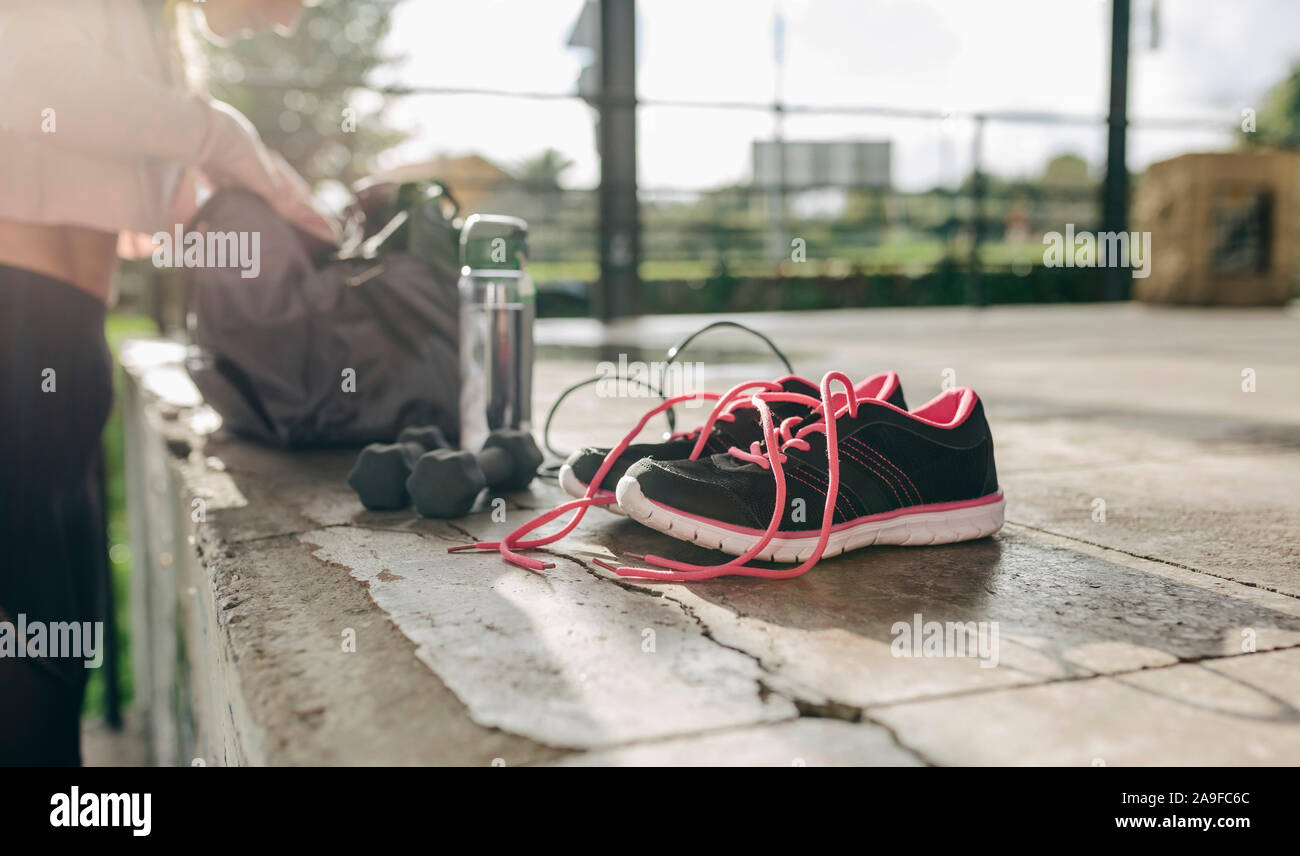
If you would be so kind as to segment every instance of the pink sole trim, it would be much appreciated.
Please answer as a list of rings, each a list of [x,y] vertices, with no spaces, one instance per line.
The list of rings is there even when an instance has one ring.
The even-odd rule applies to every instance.
[[[829,557],[871,545],[917,545],[947,544],[987,537],[1002,528],[1005,502],[1002,491],[975,499],[955,502],[925,504],[859,518],[831,527],[823,556]],[[617,492],[619,504],[627,515],[650,527],[676,538],[735,555],[742,555],[763,537],[763,530],[737,526],[686,513],[646,498],[634,478],[626,477],[620,481]],[[813,531],[777,533],[755,558],[760,561],[801,562],[813,554],[820,533]]]

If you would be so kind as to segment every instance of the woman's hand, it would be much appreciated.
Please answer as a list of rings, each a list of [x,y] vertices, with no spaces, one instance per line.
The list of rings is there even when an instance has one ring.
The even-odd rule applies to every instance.
[[[293,187],[295,192],[287,194],[278,204],[273,202],[273,207],[284,217],[306,232],[332,245],[337,245],[341,238],[341,227],[334,217],[321,211],[317,206],[308,184],[281,155],[275,152],[268,152],[284,186]]]
[[[317,209],[308,184],[281,156],[268,150],[262,142],[254,126],[238,111],[226,104],[213,101],[211,105],[212,125],[198,165],[215,184],[234,184],[245,188],[263,197],[275,211],[308,234],[335,246],[340,240],[340,227],[334,219]]]

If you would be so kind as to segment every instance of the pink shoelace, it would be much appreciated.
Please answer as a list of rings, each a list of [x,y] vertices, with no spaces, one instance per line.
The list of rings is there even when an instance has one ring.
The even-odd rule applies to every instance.
[[[765,438],[762,444],[755,440],[748,451],[732,446],[729,452],[732,456],[772,471],[777,487],[772,517],[761,539],[746,552],[722,564],[705,566],[681,562],[654,555],[636,557],[658,568],[615,566],[598,559],[593,562],[622,576],[635,579],[684,582],[702,580],[727,575],[750,576],[771,579],[787,579],[800,576],[817,564],[825,550],[830,534],[839,486],[839,466],[837,420],[844,412],[856,417],[859,402],[850,379],[843,372],[826,373],[820,384],[821,401],[816,403],[816,409],[832,414],[806,426],[791,435],[792,426],[801,420],[791,416],[775,427],[768,402],[793,400],[790,393],[757,393],[750,399],[759,412]],[[810,445],[805,437],[817,431],[826,435],[829,478],[818,541],[809,558],[795,568],[773,569],[755,567],[745,564],[760,554],[776,535],[783,517],[786,494],[786,484],[783,466],[787,459],[786,449],[810,450]],[[837,381],[845,386],[847,395],[842,398],[831,393],[831,384]]]
[[[523,524],[498,542],[485,541],[449,548],[449,553],[467,550],[497,550],[506,561],[537,572],[556,566],[521,554],[517,551],[540,548],[564,538],[579,524],[589,507],[615,503],[613,495],[597,496],[599,487],[615,461],[655,415],[682,402],[712,399],[714,406],[704,424],[683,436],[699,433],[689,459],[697,460],[716,422],[732,420],[731,409],[750,405],[758,410],[765,441],[754,441],[748,451],[732,446],[728,452],[734,457],[772,470],[777,487],[773,515],[762,538],[745,553],[725,563],[709,566],[693,565],[654,555],[633,556],[658,568],[619,567],[595,558],[595,564],[627,578],[666,581],[695,581],[727,575],[739,575],[783,580],[804,574],[820,560],[828,541],[838,492],[839,470],[836,423],[842,412],[856,415],[859,402],[851,380],[841,372],[828,372],[820,382],[820,400],[802,394],[787,392],[772,381],[752,381],[739,384],[720,397],[715,393],[698,393],[670,398],[644,414],[628,434],[605,457],[582,498],[565,502]],[[829,479],[818,542],[809,559],[793,569],[767,569],[746,565],[774,539],[784,514],[786,487],[783,465],[787,459],[785,449],[809,450],[810,445],[804,437],[816,432],[826,433]],[[800,417],[789,417],[774,426],[770,402],[799,402],[822,414],[822,418],[794,432]],[[524,541],[524,536],[570,512],[575,512],[573,518],[555,533]],[[831,385],[837,381],[845,387],[845,394],[832,393]],[[740,395],[755,388],[761,390],[742,402]]]
[[[704,400],[716,402],[709,415],[699,428],[672,436],[680,439],[699,434],[688,459],[697,460],[708,441],[714,426],[718,421],[734,421],[733,408],[758,406],[770,424],[771,416],[766,404],[757,405],[754,398],[745,401],[740,396],[748,390],[761,389],[764,396],[776,400],[803,402],[818,410],[823,404],[810,396],[786,392],[774,381],[758,380],[740,383],[721,396],[716,393],[701,392],[669,398],[645,413],[627,435],[608,452],[587,488],[584,498],[567,501],[536,517],[511,532],[499,542],[485,541],[449,548],[448,552],[471,550],[496,550],[508,561],[521,567],[538,571],[553,568],[554,564],[522,555],[517,551],[541,548],[566,537],[581,521],[589,507],[613,504],[617,499],[607,492],[599,496],[600,485],[614,464],[651,419],[669,408],[688,401]],[[570,512],[575,512],[573,518],[555,533],[524,541],[524,536]]]

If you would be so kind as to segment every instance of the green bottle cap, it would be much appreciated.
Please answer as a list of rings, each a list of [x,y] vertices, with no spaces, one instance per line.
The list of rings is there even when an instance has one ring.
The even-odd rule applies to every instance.
[[[487,215],[475,214],[466,219],[460,235],[460,255],[463,272],[467,270],[523,270],[527,263],[527,223],[520,218],[501,215]]]

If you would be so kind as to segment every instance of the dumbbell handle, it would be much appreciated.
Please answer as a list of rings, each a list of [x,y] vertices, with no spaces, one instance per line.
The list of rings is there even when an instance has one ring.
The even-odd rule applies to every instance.
[[[506,451],[498,447],[488,447],[473,455],[484,476],[486,483],[489,487],[503,483],[510,478],[513,473],[513,465],[509,455]]]
[[[407,441],[394,444],[400,449],[408,470],[412,470],[422,455],[429,451],[433,450],[416,441]]]

